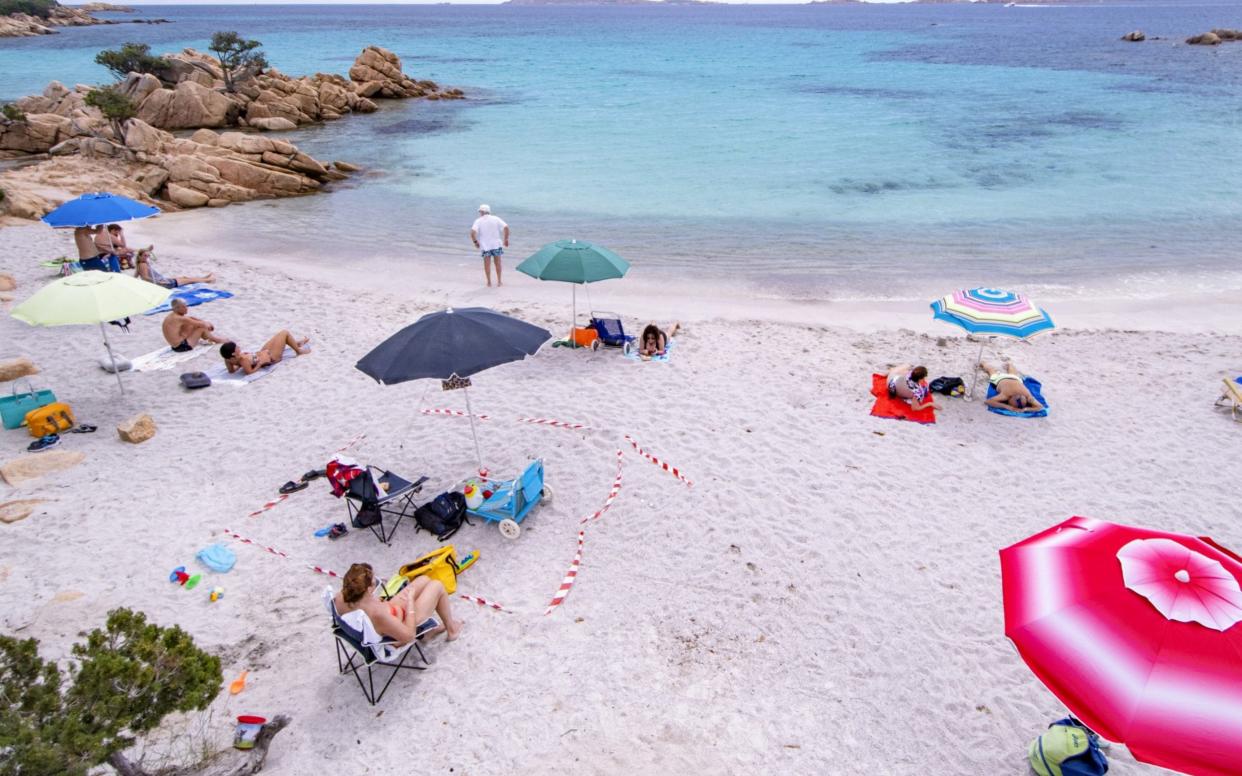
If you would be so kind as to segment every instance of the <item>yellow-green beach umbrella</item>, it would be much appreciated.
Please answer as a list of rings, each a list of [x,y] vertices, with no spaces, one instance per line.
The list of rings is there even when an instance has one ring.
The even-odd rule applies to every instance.
[[[45,286],[15,308],[10,315],[30,325],[44,326],[99,324],[122,395],[124,389],[104,323],[140,314],[165,301],[171,293],[168,289],[127,275],[89,270],[58,279]]]

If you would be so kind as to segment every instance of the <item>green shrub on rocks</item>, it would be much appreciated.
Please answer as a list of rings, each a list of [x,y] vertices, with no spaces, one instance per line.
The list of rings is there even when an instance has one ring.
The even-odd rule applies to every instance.
[[[151,55],[149,44],[126,42],[120,49],[100,51],[95,58],[95,62],[105,67],[119,79],[125,79],[130,72],[145,73],[157,73],[168,68],[170,64],[166,59]]]

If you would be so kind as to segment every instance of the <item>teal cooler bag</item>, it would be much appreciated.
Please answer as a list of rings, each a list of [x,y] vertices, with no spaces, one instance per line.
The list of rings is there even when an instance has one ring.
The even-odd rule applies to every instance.
[[[26,414],[33,410],[47,405],[56,401],[56,395],[50,390],[40,390],[36,392],[26,380],[26,393],[17,393],[17,383],[14,382],[11,395],[0,397],[0,418],[5,429],[15,429],[21,427],[24,423]]]

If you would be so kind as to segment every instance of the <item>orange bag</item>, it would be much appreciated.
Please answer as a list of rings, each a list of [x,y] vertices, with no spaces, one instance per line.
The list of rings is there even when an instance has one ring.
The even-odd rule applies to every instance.
[[[573,340],[576,346],[581,347],[590,347],[594,341],[598,340],[598,332],[592,327],[575,327],[573,331]]]
[[[32,410],[24,416],[30,435],[37,438],[50,434],[57,434],[68,430],[74,427],[76,423],[70,406],[62,402],[54,402],[45,406]]]

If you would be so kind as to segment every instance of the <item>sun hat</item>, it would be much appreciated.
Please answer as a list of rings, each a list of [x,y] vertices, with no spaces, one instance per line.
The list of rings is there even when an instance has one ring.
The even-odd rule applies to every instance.
[[[490,206],[486,204],[481,204],[478,209],[478,212],[485,214],[490,214],[491,212]]]

